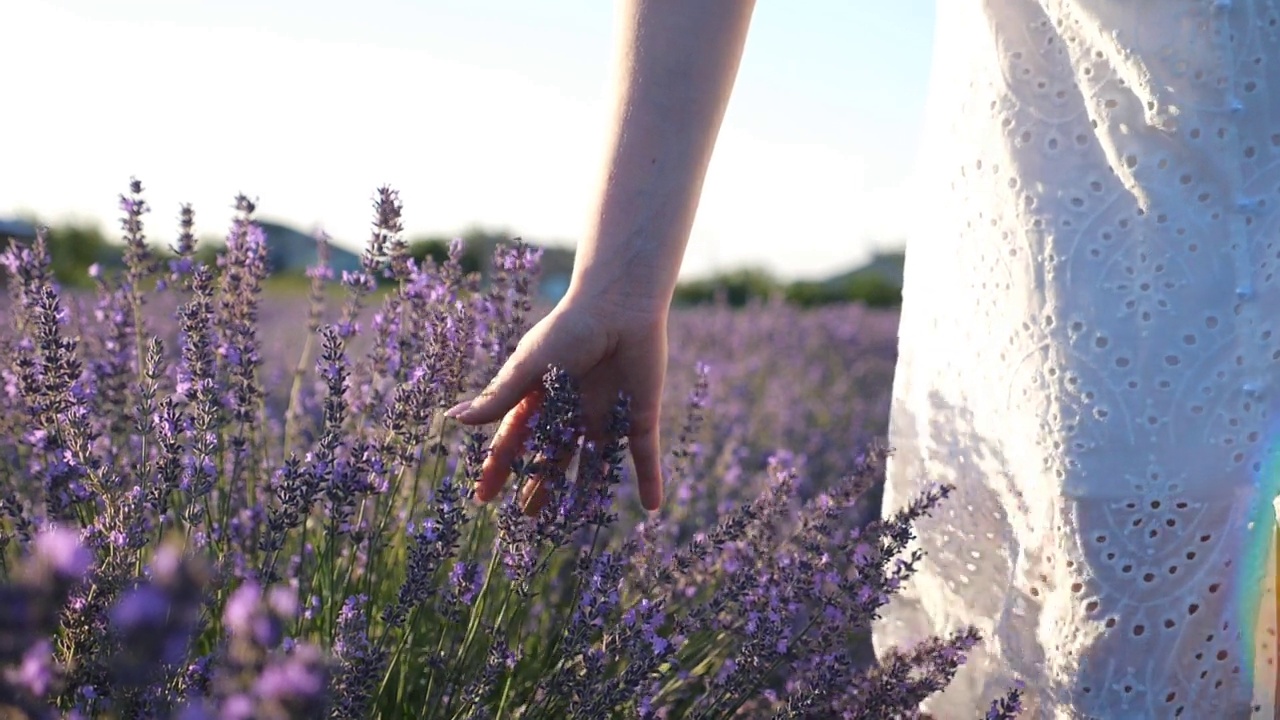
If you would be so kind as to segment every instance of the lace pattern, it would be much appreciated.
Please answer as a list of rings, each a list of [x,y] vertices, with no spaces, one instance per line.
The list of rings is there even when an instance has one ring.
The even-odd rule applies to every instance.
[[[1017,677],[1028,685],[1031,718],[1272,717],[1275,680],[1274,513],[1280,432],[1280,100],[1280,11],[1273,0],[941,0],[922,197],[930,200],[909,245],[890,441],[895,450],[885,493],[886,510],[897,508],[928,482],[953,482],[959,489],[942,513],[920,527],[920,546],[929,554],[920,572],[876,629],[879,645],[909,642],[962,625],[976,624],[989,639],[930,711],[940,718],[974,718]]]

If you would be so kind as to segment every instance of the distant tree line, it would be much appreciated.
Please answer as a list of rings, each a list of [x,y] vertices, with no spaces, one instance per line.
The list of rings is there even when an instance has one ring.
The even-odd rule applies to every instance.
[[[681,282],[676,289],[673,301],[678,307],[722,303],[732,307],[741,307],[751,302],[781,300],[804,308],[836,303],[859,302],[877,308],[896,307],[902,302],[899,283],[876,272],[855,272],[824,281],[783,282],[761,268],[744,268],[718,274],[711,277]],[[66,223],[49,227],[48,237],[53,271],[57,280],[67,286],[83,287],[91,285],[88,268],[96,263],[106,269],[121,268],[123,247],[120,243],[109,240],[100,227],[90,224]],[[466,247],[460,261],[464,272],[482,272],[495,244],[510,242],[511,234],[472,229],[462,235]],[[408,254],[420,262],[429,259],[442,264],[447,258],[452,238],[444,236],[423,236],[410,241]],[[201,238],[197,245],[197,258],[211,264],[225,246],[221,238]],[[162,256],[172,256],[165,242],[153,243],[153,250]],[[276,274],[281,277],[302,274],[296,271]]]
[[[92,286],[88,269],[96,263],[106,271],[123,267],[123,245],[119,242],[109,239],[100,226],[93,224],[71,222],[48,226],[47,237],[52,269],[57,280],[65,286],[82,287]],[[447,260],[452,238],[434,236],[415,239],[409,243],[409,255],[419,262],[429,258],[440,264]],[[486,245],[473,242],[482,235],[489,239],[482,231],[470,231],[463,239],[468,242],[460,260],[463,272],[480,272],[486,259],[483,255]],[[204,237],[196,243],[196,257],[200,262],[212,264],[225,248],[225,242],[219,237]],[[166,242],[152,241],[152,250],[163,258],[174,257]],[[302,275],[301,270],[274,274],[283,275]]]
[[[95,264],[108,271],[123,268],[123,243],[111,241],[97,224],[71,222],[48,226],[46,241],[49,249],[51,270],[59,283],[69,287],[87,287],[92,285],[89,270]],[[212,262],[224,246],[221,240],[203,239],[198,242],[196,256],[203,262]],[[174,257],[167,244],[152,242],[152,251],[158,256],[165,259]],[[0,236],[0,244],[7,247],[8,239]]]
[[[686,306],[720,303],[733,307],[741,307],[749,303],[779,299],[791,304],[807,308],[838,303],[855,302],[878,308],[898,307],[901,303],[901,287],[892,280],[875,272],[857,273],[826,281],[797,281],[788,283],[780,281],[768,272],[757,268],[747,268],[722,273],[708,278],[682,282],[677,287],[674,298],[674,304]]]

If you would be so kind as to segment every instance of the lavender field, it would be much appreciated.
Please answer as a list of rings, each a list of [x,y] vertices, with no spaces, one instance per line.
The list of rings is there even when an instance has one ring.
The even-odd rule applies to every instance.
[[[552,501],[529,517],[512,497],[481,507],[470,498],[492,429],[471,430],[443,417],[443,410],[484,387],[540,312],[529,300],[538,254],[517,243],[498,251],[492,283],[462,274],[456,262],[417,267],[405,254],[395,192],[379,190],[363,271],[335,279],[324,265],[313,268],[310,298],[262,294],[264,239],[245,198],[216,268],[194,262],[194,214],[173,229],[152,218],[137,184],[120,199],[127,269],[87,293],[66,293],[53,282],[42,243],[12,247],[4,257],[8,290],[0,365],[0,716],[37,718],[869,718],[914,717],[920,700],[944,686],[978,636],[964,632],[874,660],[869,656],[868,625],[914,564],[908,548],[911,522],[946,497],[942,487],[902,515],[874,523],[894,360],[896,315],[852,305],[803,312],[784,305],[673,311],[663,425],[667,486],[665,507],[651,518],[641,511],[626,457],[626,402],[619,401],[610,438],[563,471],[551,461],[579,442],[572,379],[550,367],[529,451],[512,469],[517,479],[538,476]],[[1013,717],[1018,701],[1016,692],[994,701],[988,718]],[[171,246],[177,259],[160,262],[151,246]]]

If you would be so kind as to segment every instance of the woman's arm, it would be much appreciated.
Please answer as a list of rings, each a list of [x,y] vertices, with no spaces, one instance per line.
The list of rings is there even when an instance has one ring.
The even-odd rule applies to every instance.
[[[577,251],[570,293],[616,304],[624,309],[648,313],[665,312],[672,297],[705,176],[738,69],[755,0],[626,0],[614,127],[597,205],[586,238]]]
[[[558,365],[579,381],[586,439],[599,442],[619,393],[631,397],[629,442],[642,503],[650,511],[660,506],[663,492],[659,430],[660,407],[667,361],[667,314],[706,171],[739,64],[754,0],[626,0],[618,108],[606,170],[590,232],[578,249],[569,291],[556,307],[522,338],[515,351],[482,393],[445,413],[467,425],[484,424],[501,419],[475,493],[482,503],[499,496],[530,432],[529,422],[541,405],[540,379],[550,364]],[[525,509],[535,508],[545,499],[532,484]]]

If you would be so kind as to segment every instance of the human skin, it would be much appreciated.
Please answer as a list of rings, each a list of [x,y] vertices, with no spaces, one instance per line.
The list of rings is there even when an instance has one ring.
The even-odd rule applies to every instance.
[[[754,0],[623,0],[616,103],[602,180],[584,241],[577,248],[572,278],[566,295],[547,316],[526,333],[507,362],[479,395],[452,408],[446,414],[470,426],[501,421],[475,491],[481,503],[499,496],[530,432],[528,422],[540,404],[541,378],[550,364],[560,366],[576,380],[581,395],[586,441],[599,441],[619,393],[631,398],[629,443],[642,504],[648,510],[656,510],[662,503],[663,481],[660,466],[659,408],[667,361],[667,325],[670,305],[710,159],[735,80],[754,7]]]

